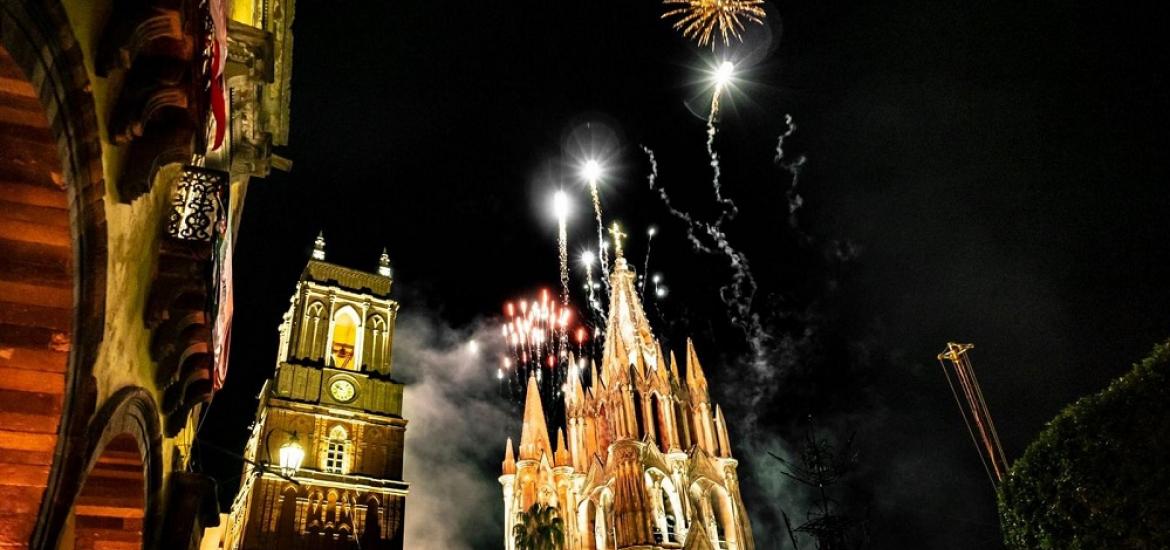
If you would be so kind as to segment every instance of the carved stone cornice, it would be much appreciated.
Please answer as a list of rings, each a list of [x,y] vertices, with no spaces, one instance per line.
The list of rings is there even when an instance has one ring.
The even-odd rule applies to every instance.
[[[117,2],[102,33],[95,60],[96,72],[111,78],[113,97],[106,137],[112,143],[129,145],[124,173],[117,179],[122,200],[129,201],[148,191],[156,168],[170,161],[189,159],[193,153],[204,153],[209,114],[211,82],[212,26],[208,0],[147,0],[143,2]]]

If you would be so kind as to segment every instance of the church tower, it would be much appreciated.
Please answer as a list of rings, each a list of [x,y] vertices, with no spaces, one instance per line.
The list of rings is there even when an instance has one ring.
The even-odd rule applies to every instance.
[[[647,321],[635,285],[635,274],[622,254],[619,230],[614,226],[615,251],[605,344],[600,370],[591,362],[590,385],[585,388],[578,368],[563,396],[568,429],[557,429],[554,451],[534,378],[529,381],[519,450],[514,455],[510,438],[507,443],[501,478],[505,508],[505,550],[516,550],[513,529],[522,513],[537,503],[555,507],[562,522],[567,550],[671,549],[754,550],[754,540],[740,490],[726,423],[720,408],[710,400],[707,382],[693,344],[686,342],[684,376],[673,352],[665,356]]]
[[[388,256],[383,252],[375,273],[365,272],[325,262],[325,241],[318,235],[312,255],[301,276],[280,327],[275,373],[262,387],[257,415],[244,453],[246,459],[241,488],[233,504],[223,548],[230,550],[272,549],[293,550],[325,548],[363,550],[402,549],[404,509],[408,486],[402,479],[404,434],[407,422],[402,416],[403,385],[391,378],[393,338],[398,304],[390,298],[392,279]]]

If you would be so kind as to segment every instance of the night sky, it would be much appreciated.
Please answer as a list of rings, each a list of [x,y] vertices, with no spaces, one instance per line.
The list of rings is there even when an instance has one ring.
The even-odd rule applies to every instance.
[[[236,256],[236,312],[229,383],[217,396],[200,437],[242,449],[261,383],[273,372],[278,324],[317,232],[324,229],[331,262],[372,270],[383,245],[389,249],[402,313],[465,335],[491,320],[505,300],[557,282],[555,228],[545,207],[553,190],[564,186],[575,198],[569,248],[581,251],[594,230],[567,143],[586,126],[613,128],[617,146],[602,195],[607,216],[630,226],[629,254],[640,268],[647,225],[657,225],[650,270],[662,274],[671,292],[651,308],[656,329],[674,350],[690,334],[727,416],[758,548],[787,548],[777,510],[804,518],[800,489],[782,481],[766,451],[785,453],[808,430],[839,439],[855,433],[861,467],[840,496],[844,509],[869,514],[874,548],[995,548],[1001,546],[993,495],[935,357],[949,339],[977,344],[972,359],[1011,461],[1061,407],[1104,386],[1170,333],[1170,198],[1167,161],[1170,45],[1154,9],[1046,2],[769,2],[767,27],[754,27],[744,46],[730,50],[741,67],[718,136],[725,193],[740,204],[728,238],[750,260],[772,373],[763,379],[745,375],[746,337],[729,322],[717,290],[731,276],[725,258],[691,252],[681,223],[671,218],[645,183],[650,168],[639,145],[655,150],[662,184],[676,202],[700,217],[716,215],[704,145],[708,50],[694,47],[658,18],[664,8],[652,0],[465,2],[299,2],[296,13],[291,144],[280,153],[294,160],[293,172],[253,181],[248,193]],[[494,487],[507,430],[478,431],[491,452],[467,457]],[[221,481],[226,504],[239,478],[239,462],[208,454],[201,464]],[[797,182],[773,158],[788,113],[798,127],[784,147],[786,159],[807,158]],[[459,535],[468,548],[498,548],[502,533],[465,530]],[[423,375],[399,356],[395,374],[409,383]],[[743,425],[746,392],[756,390],[755,425]],[[412,428],[406,444],[425,448],[435,435]],[[410,479],[414,496],[429,491],[426,479]],[[495,364],[481,358],[483,379],[494,379]],[[410,548],[430,548],[428,541],[407,539]]]

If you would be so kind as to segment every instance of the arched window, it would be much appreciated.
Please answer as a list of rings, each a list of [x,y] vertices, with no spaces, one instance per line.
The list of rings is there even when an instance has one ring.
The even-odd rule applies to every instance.
[[[650,402],[651,424],[655,433],[655,439],[658,443],[660,449],[664,452],[668,451],[670,446],[667,431],[662,412],[662,402],[657,392],[650,393]]]
[[[357,332],[360,321],[355,311],[349,306],[345,306],[335,313],[332,321],[331,350],[332,365],[338,368],[356,370],[358,369],[358,364],[354,359],[356,351],[357,337]]]
[[[324,471],[329,473],[342,474],[346,473],[347,467],[346,463],[347,459],[348,434],[342,425],[336,425],[330,431],[326,446],[326,450],[324,464]]]
[[[726,490],[718,486],[712,486],[709,491],[704,507],[708,515],[709,527],[713,545],[719,550],[735,550],[739,548],[732,504],[730,497]]]
[[[632,395],[636,433],[633,434],[635,438],[641,440],[649,433],[643,417],[644,407],[642,392],[634,386]]]
[[[317,533],[321,530],[324,520],[324,495],[318,490],[309,495],[309,516],[307,522],[307,532],[312,533]]]
[[[379,370],[385,363],[387,336],[386,322],[381,315],[371,315],[367,321],[367,341],[362,344],[366,351],[363,363],[373,370]]]
[[[652,528],[657,542],[683,542],[682,532],[684,528],[681,517],[681,501],[675,489],[671,478],[661,471],[655,468],[646,470],[645,481],[648,495],[650,495],[654,515],[652,523]]]
[[[279,511],[278,526],[278,532],[284,535],[291,535],[298,534],[297,516],[297,491],[295,486],[289,486],[284,489],[281,496],[281,502]]]
[[[321,351],[324,346],[324,336],[326,316],[323,303],[315,302],[307,307],[301,327],[300,342],[300,356],[312,359],[320,358]]]
[[[360,538],[362,546],[371,548],[382,538],[381,533],[381,526],[378,501],[373,495],[367,499],[365,516],[363,524],[363,531]]]

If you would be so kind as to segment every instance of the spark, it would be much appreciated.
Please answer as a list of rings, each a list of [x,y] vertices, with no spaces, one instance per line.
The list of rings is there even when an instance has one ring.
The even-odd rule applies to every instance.
[[[734,37],[742,42],[742,33],[745,29],[744,19],[762,25],[765,15],[764,0],[663,0],[664,5],[675,6],[663,15],[663,19],[679,16],[672,27],[677,30],[681,30],[684,37],[696,41],[700,47],[709,45],[714,49],[716,30],[721,38],[725,46],[730,45],[730,38]]]
[[[582,176],[588,181],[592,180],[594,181],[600,179],[601,173],[601,167],[599,162],[593,159],[589,159],[582,167]]]
[[[734,64],[729,61],[724,61],[718,68],[715,74],[716,82],[718,86],[723,87],[730,83],[732,77],[734,72]]]
[[[717,119],[720,107],[720,99],[724,91],[732,84],[735,70],[735,66],[732,62],[724,60],[712,71],[711,76],[714,86],[714,90],[712,96],[711,108],[709,118],[709,124]]]

